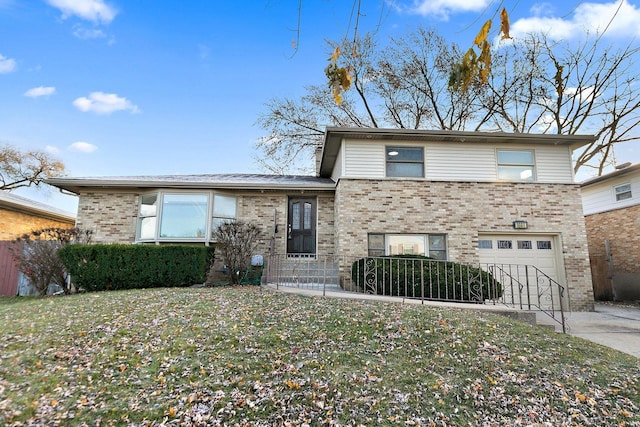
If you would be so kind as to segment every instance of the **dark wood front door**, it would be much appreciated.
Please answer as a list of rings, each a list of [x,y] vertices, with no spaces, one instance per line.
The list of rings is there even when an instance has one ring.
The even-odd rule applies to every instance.
[[[300,197],[290,197],[288,211],[287,242],[287,253],[296,255],[315,254],[316,250],[316,217],[317,207],[316,198]]]

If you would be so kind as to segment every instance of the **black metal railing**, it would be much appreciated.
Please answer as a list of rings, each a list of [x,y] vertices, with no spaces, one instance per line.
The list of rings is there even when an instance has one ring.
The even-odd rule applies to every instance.
[[[267,258],[262,282],[279,286],[315,289],[323,292],[340,290],[378,295],[413,299],[503,305],[523,310],[542,312],[559,325],[565,333],[565,320],[563,304],[565,288],[551,277],[535,266],[515,264],[469,264],[438,260],[422,257],[401,256],[397,257],[364,257],[360,258],[341,256],[294,257],[283,255],[272,255]]]

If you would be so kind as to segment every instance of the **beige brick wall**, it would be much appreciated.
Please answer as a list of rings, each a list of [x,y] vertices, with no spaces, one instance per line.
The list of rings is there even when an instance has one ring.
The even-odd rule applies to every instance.
[[[83,230],[89,230],[93,232],[92,243],[133,243],[135,239],[139,198],[137,194],[133,193],[89,192],[82,192],[79,196],[77,219],[77,227]]]
[[[593,309],[593,294],[585,228],[579,191],[577,185],[549,184],[429,182],[405,180],[366,180],[342,179],[338,184],[335,199],[335,252],[341,255],[360,256],[367,254],[367,233],[447,233],[449,260],[474,263],[479,261],[477,242],[479,232],[514,233],[512,222],[517,219],[528,220],[529,228],[525,232],[556,234],[561,236],[563,257],[568,289],[570,309],[574,311]]]
[[[79,228],[93,230],[93,243],[133,243],[135,240],[139,195],[134,193],[94,192],[80,193],[77,223]],[[275,253],[280,254],[286,253],[286,241],[288,193],[282,192],[248,192],[236,194],[239,198],[238,213],[238,218],[256,223],[262,231],[263,237],[260,244],[258,252],[266,255],[269,250],[271,238],[274,234],[274,212],[277,212],[277,220],[279,232],[275,236]],[[305,193],[305,196],[318,197],[318,211],[317,238],[318,252],[324,254],[332,254],[334,245],[333,238],[333,193]]]
[[[57,228],[70,228],[74,227],[74,221],[60,221],[6,209],[0,209],[0,240],[12,240],[26,233],[39,229],[56,227]]]
[[[258,252],[267,255],[269,251],[272,237],[274,241],[274,254],[286,254],[287,232],[288,198],[290,194],[285,192],[267,192],[265,193],[246,193],[238,194],[239,200],[238,218],[255,223],[259,226],[262,232],[263,239],[260,244]],[[319,254],[333,254],[333,194],[319,193],[306,193],[304,197],[317,197],[317,246]],[[274,227],[277,222],[279,232],[274,234]]]
[[[640,205],[589,215],[585,219],[589,249],[589,255],[593,257],[606,257],[605,240],[609,240],[609,245],[616,272],[621,273],[640,273]]]

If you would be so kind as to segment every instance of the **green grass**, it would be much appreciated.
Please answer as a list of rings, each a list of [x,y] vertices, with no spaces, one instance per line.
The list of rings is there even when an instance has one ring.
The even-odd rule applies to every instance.
[[[291,296],[251,287],[158,289],[96,293],[54,298],[30,299],[0,298],[0,425],[309,425],[618,425],[640,425],[639,360],[587,341],[521,323],[489,313],[419,306]]]

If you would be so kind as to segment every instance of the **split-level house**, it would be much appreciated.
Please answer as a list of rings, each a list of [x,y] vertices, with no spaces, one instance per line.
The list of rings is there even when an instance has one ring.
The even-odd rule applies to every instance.
[[[328,255],[350,261],[359,257],[410,254],[477,265],[524,265],[541,272],[549,280],[562,286],[565,310],[593,310],[593,298],[586,237],[579,185],[574,183],[571,151],[594,140],[592,136],[543,135],[394,129],[327,128],[322,146],[317,152],[317,172],[315,176],[250,175],[246,174],[72,178],[67,177],[47,180],[51,184],[79,195],[77,227],[93,231],[93,242],[150,244],[179,243],[215,244],[211,232],[223,221],[241,219],[260,225],[264,238],[258,251],[267,260],[272,257],[321,259]],[[343,261],[339,285],[347,286],[349,261]],[[523,286],[523,281],[510,280],[511,286]]]
[[[634,164],[627,163],[619,166],[613,171],[601,176],[589,179],[581,183],[581,189],[587,234],[595,297],[601,300],[640,300],[640,163]]]

